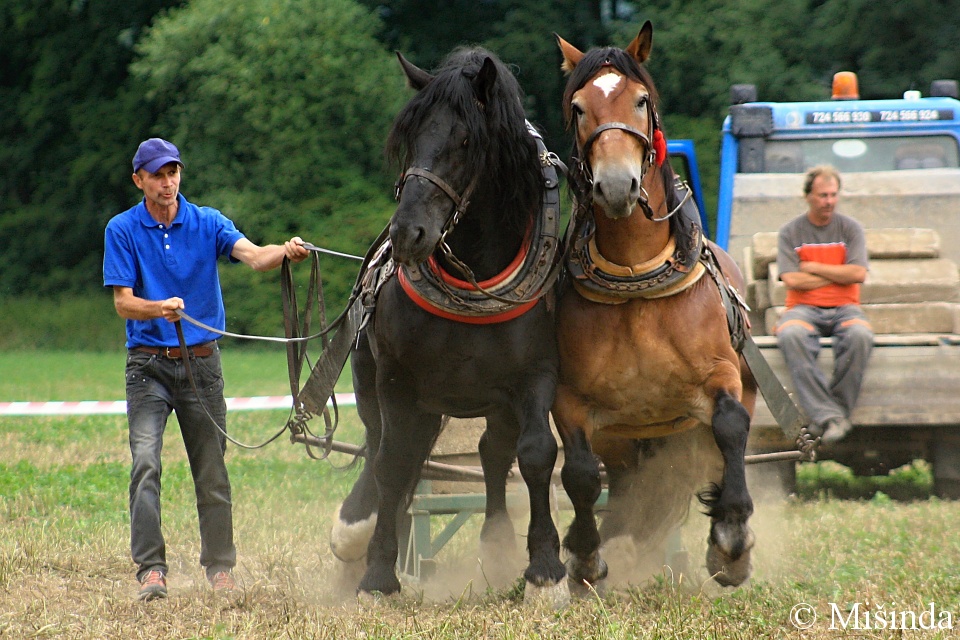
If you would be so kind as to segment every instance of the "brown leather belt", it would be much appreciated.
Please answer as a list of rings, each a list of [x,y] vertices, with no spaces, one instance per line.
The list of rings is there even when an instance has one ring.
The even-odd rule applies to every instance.
[[[133,351],[137,351],[172,359],[182,359],[181,349],[178,347],[156,347],[138,346],[132,348]],[[216,347],[216,341],[212,341],[204,344],[188,347],[188,352],[191,357],[206,357],[212,355]]]

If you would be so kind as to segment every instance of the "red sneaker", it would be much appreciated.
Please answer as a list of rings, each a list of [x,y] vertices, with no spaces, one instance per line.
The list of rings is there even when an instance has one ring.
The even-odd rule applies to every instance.
[[[165,577],[162,571],[158,570],[150,570],[140,579],[141,587],[139,591],[138,599],[148,601],[157,598],[163,598],[167,597],[167,590]]]
[[[213,575],[209,580],[214,592],[227,593],[234,591],[237,586],[235,580],[229,571],[220,571]]]

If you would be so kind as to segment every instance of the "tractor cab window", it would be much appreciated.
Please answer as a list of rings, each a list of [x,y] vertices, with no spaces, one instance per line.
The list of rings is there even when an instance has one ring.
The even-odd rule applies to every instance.
[[[767,139],[764,145],[764,173],[801,173],[814,166],[829,163],[842,172],[859,172],[960,167],[960,154],[957,142],[952,136],[829,138],[794,140],[781,140]]]

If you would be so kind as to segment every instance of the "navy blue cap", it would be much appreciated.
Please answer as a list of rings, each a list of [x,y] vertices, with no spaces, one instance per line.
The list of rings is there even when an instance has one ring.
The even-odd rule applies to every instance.
[[[133,159],[133,169],[135,173],[143,168],[150,173],[156,173],[160,168],[169,163],[174,162],[183,167],[180,157],[180,153],[176,146],[169,142],[159,138],[151,138],[141,143]]]

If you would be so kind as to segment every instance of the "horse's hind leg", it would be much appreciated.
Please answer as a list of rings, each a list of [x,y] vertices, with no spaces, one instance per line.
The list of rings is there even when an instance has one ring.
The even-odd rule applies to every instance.
[[[594,435],[593,450],[604,463],[608,488],[608,501],[600,520],[599,530],[601,542],[606,542],[614,538],[632,534],[634,529],[633,524],[637,502],[635,483],[637,477],[638,463],[644,450],[649,448],[649,441],[643,441],[617,437],[609,437],[601,433]]]
[[[753,511],[753,505],[746,483],[744,458],[749,430],[750,416],[745,407],[725,390],[717,394],[712,424],[714,438],[723,458],[724,468],[721,484],[701,493],[699,497],[711,519],[711,526],[706,557],[707,568],[717,582],[724,586],[736,586],[745,581],[751,573],[750,553],[754,543],[754,536],[747,523]]]
[[[363,560],[376,523],[378,496],[374,471],[374,457],[380,446],[382,423],[379,404],[376,394],[376,365],[366,337],[366,332],[362,332],[357,348],[352,355],[352,369],[358,412],[365,427],[367,457],[360,474],[348,496],[340,506],[335,516],[330,541],[332,552],[341,562],[352,563]]]
[[[503,587],[513,580],[518,572],[516,534],[507,510],[506,489],[507,478],[516,456],[516,447],[520,428],[514,417],[488,416],[486,430],[480,439],[478,447],[483,470],[486,496],[485,517],[480,536],[480,553],[483,577],[491,587]]]

